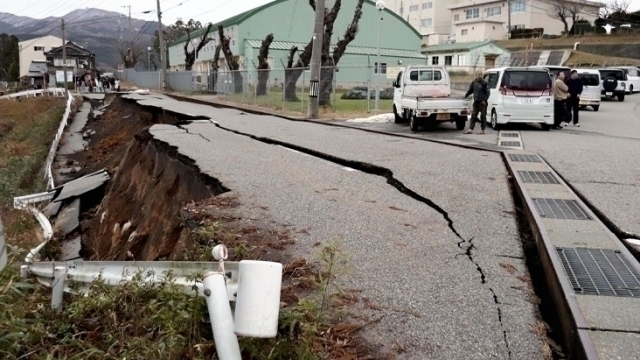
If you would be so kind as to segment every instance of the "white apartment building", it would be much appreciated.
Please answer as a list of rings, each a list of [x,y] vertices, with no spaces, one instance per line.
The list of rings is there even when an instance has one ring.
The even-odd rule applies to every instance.
[[[46,36],[44,37],[32,39],[19,42],[20,77],[28,75],[32,61],[41,62],[45,62],[46,60],[45,52],[49,51],[53,48],[62,46],[62,39],[54,36]]]
[[[423,43],[427,46],[443,43],[454,38],[456,42],[473,42],[487,40],[502,40],[508,38],[508,0],[385,0],[386,6],[404,18],[425,37]],[[552,10],[552,4],[558,0],[511,0],[511,20],[512,28],[544,28],[544,34],[560,35],[564,29],[563,23],[559,20],[548,15]],[[605,4],[584,0],[562,0],[571,3],[575,3],[582,7],[579,17],[592,22],[597,18],[600,9]],[[571,18],[568,23],[571,27]]]

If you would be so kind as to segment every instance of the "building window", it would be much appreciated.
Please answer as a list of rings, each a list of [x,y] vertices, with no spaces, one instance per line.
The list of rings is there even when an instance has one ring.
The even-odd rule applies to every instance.
[[[434,65],[438,65],[439,63],[439,56],[432,56],[432,57],[431,61],[432,60],[431,64]]]
[[[453,56],[445,56],[445,66],[449,66],[452,65],[452,60]]]
[[[464,55],[458,55],[458,65],[462,66],[465,65],[465,60],[466,56]]]
[[[409,7],[409,11],[411,12],[415,12],[419,10],[420,6],[418,5],[412,5]]]
[[[455,14],[454,17],[454,21],[459,21],[459,14]]]
[[[465,10],[466,14],[466,19],[472,19],[479,18],[479,8],[473,8],[475,9],[471,9]]]
[[[515,29],[525,29],[525,25],[523,24],[517,24],[519,25],[514,25],[512,26],[512,30]]]
[[[42,46],[34,46],[34,51],[43,51],[46,49]]]
[[[430,9],[433,7],[433,3],[431,2],[427,2],[422,4],[422,8],[423,10]]]
[[[54,61],[54,66],[63,66],[63,59],[59,58],[55,58]],[[71,66],[71,67],[76,65],[76,63],[75,59],[67,59],[66,62],[66,66]]]
[[[380,74],[382,75],[386,75],[387,73],[387,63],[380,63]],[[375,63],[374,74],[378,74],[378,63]]]
[[[494,6],[496,7],[491,7],[487,8],[487,17],[499,15],[501,14],[501,7],[499,6]]]
[[[461,35],[468,35],[468,29],[462,29],[461,31]]]
[[[525,1],[523,0],[518,0],[520,1],[515,1],[511,3],[511,13],[520,13],[525,12],[526,6]]]
[[[422,19],[421,22],[422,27],[427,27],[432,25],[432,19],[430,18],[426,19]]]

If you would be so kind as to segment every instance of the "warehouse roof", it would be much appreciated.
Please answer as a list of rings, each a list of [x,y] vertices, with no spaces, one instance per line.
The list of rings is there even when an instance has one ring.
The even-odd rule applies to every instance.
[[[425,56],[417,52],[408,50],[388,49],[380,49],[381,56],[424,59]],[[373,47],[348,46],[344,54],[366,55],[370,55],[374,56],[377,55],[377,48]],[[302,50],[308,43],[287,42],[275,41],[270,46],[270,50],[289,50],[295,46]],[[260,48],[263,40],[245,40],[245,44],[252,48]]]
[[[478,42],[455,43],[443,44],[430,46],[423,48],[422,53],[433,53],[456,52],[461,52],[468,51],[484,46],[488,45],[492,45],[506,52],[508,52],[507,50],[493,41],[489,40]]]

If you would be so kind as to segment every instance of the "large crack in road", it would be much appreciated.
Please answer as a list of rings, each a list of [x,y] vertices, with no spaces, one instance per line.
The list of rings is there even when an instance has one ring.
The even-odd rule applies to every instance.
[[[487,278],[481,266],[475,259],[473,253],[475,246],[473,242],[474,238],[465,239],[456,228],[454,222],[447,211],[433,201],[421,195],[407,187],[399,180],[394,177],[393,171],[387,168],[372,164],[338,157],[325,153],[289,143],[270,138],[262,137],[246,133],[225,127],[216,122],[211,122],[219,129],[229,132],[271,145],[279,146],[296,151],[327,161],[343,166],[358,170],[365,173],[386,178],[387,183],[403,194],[419,202],[423,203],[440,214],[447,223],[449,229],[459,240],[456,244],[458,248],[462,250],[465,257],[473,264],[480,275],[481,284],[487,285]],[[489,287],[490,292],[497,309],[498,319],[503,332],[503,337],[509,359],[512,359],[512,353],[510,348],[506,330],[503,323],[502,314],[501,303],[493,288]],[[204,136],[201,134],[195,134],[179,127],[191,135],[198,136]]]

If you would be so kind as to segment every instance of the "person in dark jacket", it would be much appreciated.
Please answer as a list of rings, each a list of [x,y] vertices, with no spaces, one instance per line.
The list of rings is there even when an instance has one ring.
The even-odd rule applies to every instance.
[[[488,87],[488,83],[482,78],[482,73],[478,72],[476,75],[476,79],[471,83],[468,91],[465,96],[465,98],[473,94],[473,106],[469,129],[464,134],[469,134],[473,133],[473,130],[478,119],[478,113],[481,113],[481,131],[477,134],[484,134],[486,127],[486,119],[488,100],[490,96],[490,91]]]
[[[576,70],[572,70],[570,78],[565,82],[569,89],[568,92],[568,96],[566,104],[566,116],[565,120],[568,127],[573,117],[573,122],[574,126],[579,127],[579,113],[580,97],[583,91],[583,83],[581,79],[580,79]]]

